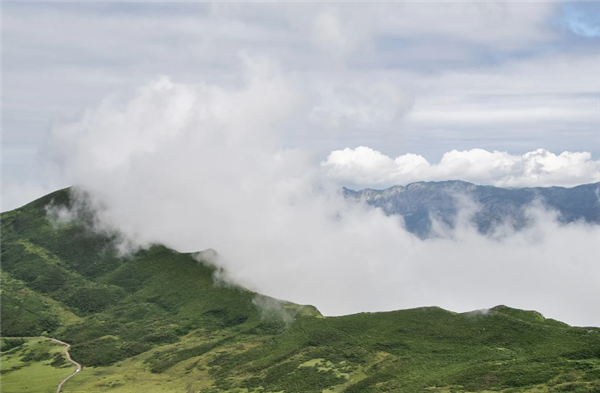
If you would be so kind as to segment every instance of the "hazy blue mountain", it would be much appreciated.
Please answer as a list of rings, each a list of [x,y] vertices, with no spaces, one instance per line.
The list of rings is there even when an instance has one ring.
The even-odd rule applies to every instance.
[[[497,224],[507,223],[517,229],[521,229],[528,224],[529,220],[525,214],[526,208],[537,201],[560,214],[559,220],[566,223],[581,220],[591,223],[600,223],[600,183],[588,184],[570,188],[559,187],[505,188],[490,186],[482,186],[457,180],[437,182],[418,182],[402,186],[396,186],[383,190],[366,189],[357,191],[344,188],[345,197],[363,200],[373,206],[379,207],[388,215],[402,215],[405,221],[407,230],[422,237],[430,236],[433,217],[453,228],[461,200],[471,200],[480,206],[480,210],[471,219],[481,233],[489,233]]]

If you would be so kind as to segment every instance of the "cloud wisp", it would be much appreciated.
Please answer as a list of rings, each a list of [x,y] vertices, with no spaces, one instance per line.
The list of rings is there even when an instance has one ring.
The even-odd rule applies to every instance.
[[[219,252],[218,263],[234,282],[272,297],[317,306],[326,316],[434,305],[458,311],[488,308],[498,304],[541,311],[546,315],[577,325],[599,325],[598,268],[599,246],[598,227],[581,224],[561,225],[544,209],[535,210],[536,224],[519,233],[506,233],[495,239],[480,235],[468,224],[457,225],[451,235],[423,241],[406,231],[400,218],[385,216],[381,211],[345,199],[337,182],[323,170],[311,152],[282,148],[286,130],[317,125],[314,108],[331,108],[324,97],[314,104],[315,90],[266,59],[243,55],[246,71],[244,85],[235,87],[206,83],[187,85],[160,78],[140,88],[130,97],[110,97],[74,122],[53,128],[43,150],[43,158],[59,167],[64,181],[82,186],[101,207],[95,225],[119,229],[127,239],[141,247],[158,242],[180,251],[190,252],[213,248]],[[366,100],[361,105],[377,106],[377,100]]]

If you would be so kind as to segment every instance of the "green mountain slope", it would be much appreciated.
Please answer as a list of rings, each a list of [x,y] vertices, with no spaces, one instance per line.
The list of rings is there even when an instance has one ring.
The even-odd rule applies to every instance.
[[[267,298],[242,288],[217,285],[213,279],[216,267],[158,245],[125,258],[116,253],[117,234],[93,232],[93,214],[73,203],[67,190],[61,190],[13,211],[2,213],[2,326],[2,337],[45,335],[71,343],[71,357],[84,365],[84,370],[65,385],[64,392],[114,391],[233,392],[450,392],[500,390],[515,392],[571,391],[600,392],[600,328],[576,328],[542,317],[539,313],[499,306],[486,313],[453,313],[435,307],[324,318],[313,308]],[[76,220],[52,223],[47,217],[47,206],[79,210]]]

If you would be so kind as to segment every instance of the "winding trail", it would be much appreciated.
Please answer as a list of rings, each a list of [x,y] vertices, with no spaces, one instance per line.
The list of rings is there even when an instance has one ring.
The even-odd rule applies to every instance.
[[[68,351],[71,345],[67,343],[54,338],[42,336],[36,336],[34,337],[0,337],[0,339],[45,339],[53,341],[62,345],[64,345],[67,347],[63,351],[66,357],[72,364],[76,366],[76,370],[60,382],[56,390],[56,393],[60,393],[62,389],[64,384],[72,377],[78,373],[82,370],[82,365],[72,359]]]

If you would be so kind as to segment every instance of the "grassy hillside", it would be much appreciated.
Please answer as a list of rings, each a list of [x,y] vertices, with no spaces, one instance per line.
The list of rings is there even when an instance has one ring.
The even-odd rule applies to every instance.
[[[539,313],[499,306],[486,313],[457,314],[434,307],[383,313],[369,313],[323,319],[315,308],[276,301],[243,289],[214,285],[214,266],[158,245],[124,259],[115,250],[118,234],[92,232],[93,214],[74,205],[67,190],[61,190],[13,211],[2,214],[2,336],[50,335],[72,344],[71,356],[86,367],[65,385],[64,392],[142,392],[154,391],[185,392],[427,392],[508,391],[513,392],[600,392],[600,328],[576,328],[542,317]],[[48,206],[79,210],[76,220],[53,222],[46,215]],[[3,377],[3,392],[16,385]],[[20,370],[40,373],[31,363]],[[2,361],[13,353],[3,348]],[[255,304],[269,304],[268,313]]]
[[[5,339],[1,341],[2,349],[2,360],[0,364],[2,393],[26,392],[45,393],[55,393],[59,382],[75,371],[76,367],[65,358],[64,351],[64,346],[47,339],[36,339]]]

